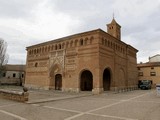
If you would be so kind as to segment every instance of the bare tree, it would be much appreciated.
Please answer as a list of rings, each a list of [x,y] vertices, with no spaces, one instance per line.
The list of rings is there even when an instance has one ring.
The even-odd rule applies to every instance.
[[[9,56],[8,55],[6,52],[7,48],[7,42],[6,42],[2,39],[0,37],[0,78],[2,74],[2,72],[4,68],[3,66],[6,64],[7,64]]]

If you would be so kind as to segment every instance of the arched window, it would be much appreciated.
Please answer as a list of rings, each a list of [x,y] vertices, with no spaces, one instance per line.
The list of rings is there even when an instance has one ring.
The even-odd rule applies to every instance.
[[[110,47],[110,41],[108,41],[108,47]]]
[[[65,45],[65,43],[62,43],[62,49],[64,49]]]
[[[35,67],[39,66],[38,65],[37,61],[35,64]]]
[[[73,41],[70,42],[70,47],[73,47]]]
[[[34,51],[34,54],[36,54],[36,48]]]
[[[59,44],[59,49],[61,49],[61,44]]]
[[[50,46],[48,46],[48,51],[50,51]]]
[[[105,39],[104,44],[106,47],[107,43],[107,40]]]
[[[86,42],[83,44],[87,45],[88,43],[88,38],[86,37],[84,42]]]
[[[74,42],[76,48],[78,40],[76,40]]]
[[[47,52],[47,47],[45,47],[45,52]]]
[[[53,51],[54,47],[52,44],[51,50]]]
[[[102,45],[106,44],[105,43],[104,39],[102,37]]]
[[[85,43],[83,43],[83,39],[80,40],[80,44],[81,46]]]
[[[39,50],[40,54],[41,52],[41,47]]]
[[[115,43],[113,43],[113,49],[115,49]]]
[[[39,53],[39,47],[37,50],[37,53]]]
[[[55,50],[57,50],[57,45],[55,45]]]
[[[31,55],[31,50],[29,50],[29,55]]]
[[[42,54],[44,51],[44,46],[42,49]]]
[[[94,37],[92,35],[90,38],[90,43],[91,45],[94,39]]]
[[[69,42],[66,43],[66,48],[70,47],[69,46]]]
[[[33,50],[31,50],[31,54],[33,54]]]

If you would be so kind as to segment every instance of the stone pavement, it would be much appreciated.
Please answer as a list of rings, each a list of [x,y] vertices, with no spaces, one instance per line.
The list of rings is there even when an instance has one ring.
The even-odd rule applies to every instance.
[[[73,93],[64,92],[55,90],[36,90],[30,89],[29,91],[28,89],[29,95],[29,101],[28,101],[25,103],[32,104],[45,102],[54,101],[68,99],[76,98],[81,97],[89,96],[93,94],[91,92],[87,92]],[[4,89],[16,91],[23,91],[23,87],[19,86],[3,85],[5,86],[0,86],[0,89]]]
[[[29,99],[30,104],[17,102],[3,99],[0,99],[0,120],[56,120],[160,120],[160,96],[157,96],[155,90],[138,90],[120,93],[114,94],[116,93],[109,92],[98,95],[93,95],[89,92],[83,92],[79,94],[71,93],[64,93],[57,91],[49,90],[51,91],[35,90],[30,90],[30,101]],[[11,88],[7,88],[9,89],[21,90],[21,88]],[[58,100],[54,100],[55,97]]]
[[[82,97],[91,96],[92,94],[91,92],[87,92],[73,93],[64,92],[52,90],[48,91],[42,90],[29,90],[29,101],[26,103],[32,104],[39,103],[48,102],[60,100],[69,99],[77,98]]]

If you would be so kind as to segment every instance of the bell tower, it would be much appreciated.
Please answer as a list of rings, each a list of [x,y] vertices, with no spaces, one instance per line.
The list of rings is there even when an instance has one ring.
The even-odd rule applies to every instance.
[[[119,40],[121,40],[121,27],[115,20],[113,16],[112,22],[109,24],[107,24],[107,32],[111,35]]]

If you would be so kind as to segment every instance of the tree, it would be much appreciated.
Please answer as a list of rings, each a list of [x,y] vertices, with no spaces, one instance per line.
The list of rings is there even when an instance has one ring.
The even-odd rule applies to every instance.
[[[2,72],[4,69],[3,65],[4,66],[6,64],[7,64],[9,56],[8,55],[6,52],[7,48],[7,42],[6,42],[2,39],[0,37],[0,78],[2,76]]]

